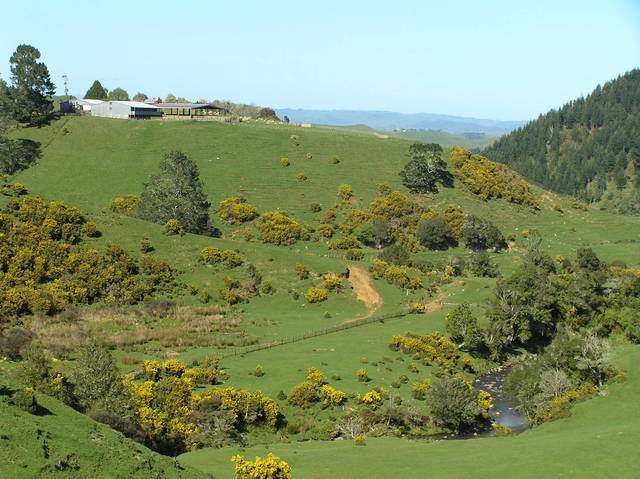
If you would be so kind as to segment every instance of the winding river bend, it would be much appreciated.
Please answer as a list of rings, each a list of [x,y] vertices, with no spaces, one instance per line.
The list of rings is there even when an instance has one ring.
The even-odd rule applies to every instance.
[[[502,389],[504,381],[510,369],[509,367],[504,367],[480,377],[474,382],[474,386],[479,390],[487,392],[492,395],[494,403],[493,407],[489,410],[495,423],[510,427],[515,434],[522,432],[530,427],[529,423],[526,417],[517,410],[517,400],[506,398],[503,394]],[[478,434],[478,437],[488,437],[494,434],[491,430],[486,432]]]

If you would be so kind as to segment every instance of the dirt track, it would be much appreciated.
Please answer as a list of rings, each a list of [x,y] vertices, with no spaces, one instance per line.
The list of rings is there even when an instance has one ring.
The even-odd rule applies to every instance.
[[[383,304],[383,300],[374,287],[373,283],[367,271],[361,267],[355,266],[349,266],[349,281],[351,284],[358,300],[362,301],[366,306],[370,315]]]

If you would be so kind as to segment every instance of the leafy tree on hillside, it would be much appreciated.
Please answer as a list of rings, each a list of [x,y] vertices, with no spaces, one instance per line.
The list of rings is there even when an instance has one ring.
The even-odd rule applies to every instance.
[[[462,236],[468,249],[475,250],[482,250],[493,249],[498,250],[506,248],[506,242],[502,234],[494,224],[487,220],[470,214],[466,219],[462,229]]]
[[[2,108],[8,112],[14,120],[34,126],[45,124],[49,119],[53,111],[53,102],[51,98],[55,91],[55,87],[50,78],[48,69],[44,63],[36,61],[40,58],[40,52],[35,47],[28,45],[19,45],[10,59],[11,81],[11,86],[2,85]]]
[[[139,92],[135,94],[132,99],[134,101],[145,102],[149,99],[147,95],[143,93]]]
[[[76,362],[73,378],[75,387],[75,393],[83,409],[88,409],[100,402],[103,406],[124,395],[122,384],[119,380],[119,372],[112,355],[106,347],[91,343],[82,350],[80,356]]]
[[[385,262],[397,265],[405,265],[409,264],[410,260],[410,255],[405,248],[398,244],[394,244],[387,247],[383,250],[379,256],[379,259]]]
[[[469,349],[477,348],[482,342],[481,330],[478,325],[478,321],[473,314],[468,303],[462,303],[454,308],[451,312],[447,313],[445,317],[446,327],[446,331],[452,341],[458,343],[459,347],[463,346]]]
[[[101,84],[97,79],[94,82],[86,93],[84,98],[89,99],[93,99],[106,100],[108,96],[107,91]]]
[[[462,378],[452,378],[437,379],[431,382],[427,395],[427,402],[430,408],[432,416],[436,424],[449,428],[457,432],[464,428],[474,424],[482,410],[477,400],[478,394],[477,390],[468,386]]]
[[[173,151],[164,155],[163,159],[160,163],[160,173],[151,176],[145,185],[135,212],[140,218],[162,224],[172,219],[178,220],[184,229],[189,232],[199,234],[213,233],[208,212],[210,203],[204,192],[197,165],[182,152],[178,151]]]
[[[273,109],[271,108],[263,108],[259,111],[258,116],[258,118],[261,119],[276,121],[280,121],[280,120]]]
[[[409,154],[411,159],[400,173],[404,185],[410,190],[415,193],[438,192],[436,183],[440,183],[446,186],[453,186],[453,176],[446,170],[446,165],[441,158],[442,148],[439,144],[429,144],[415,143],[409,147]]]
[[[431,250],[445,250],[450,247],[454,247],[458,244],[449,225],[444,217],[440,216],[436,216],[436,217],[422,221],[418,225],[416,231],[416,236],[422,245]]]
[[[27,139],[14,139],[8,138],[0,134],[0,173],[12,175],[29,167],[41,156],[40,143]]]
[[[177,98],[174,94],[170,93],[165,97],[164,102],[165,103],[177,103],[178,99]]]
[[[111,101],[127,101],[129,100],[129,96],[127,92],[123,89],[119,87],[112,90],[108,93],[107,99]]]
[[[11,101],[9,97],[9,88],[4,80],[0,79],[0,173],[12,175],[17,172],[28,168],[40,155],[40,144],[36,141],[25,139],[15,139],[7,137],[6,133],[12,128],[16,126],[16,122],[10,117],[11,113],[7,107],[7,103]]]

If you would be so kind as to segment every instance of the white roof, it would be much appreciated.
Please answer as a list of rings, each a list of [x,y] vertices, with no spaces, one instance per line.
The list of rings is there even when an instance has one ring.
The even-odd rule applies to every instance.
[[[156,109],[158,108],[153,105],[151,105],[146,103],[134,101],[113,101],[109,103],[114,103],[123,104],[132,107],[137,108],[141,108]]]
[[[94,99],[77,99],[73,101],[75,101],[81,103],[89,104],[92,105],[99,104],[104,102],[104,100]]]

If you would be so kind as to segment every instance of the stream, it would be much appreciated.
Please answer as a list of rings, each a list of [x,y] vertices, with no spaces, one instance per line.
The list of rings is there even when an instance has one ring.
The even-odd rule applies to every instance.
[[[505,379],[510,370],[510,367],[505,367],[479,377],[474,383],[476,389],[490,393],[493,398],[494,404],[489,410],[495,423],[510,427],[515,434],[522,432],[530,427],[529,423],[526,417],[517,410],[517,400],[504,397],[502,393],[502,387]],[[477,437],[488,437],[493,435],[493,429],[485,432],[479,433]]]

